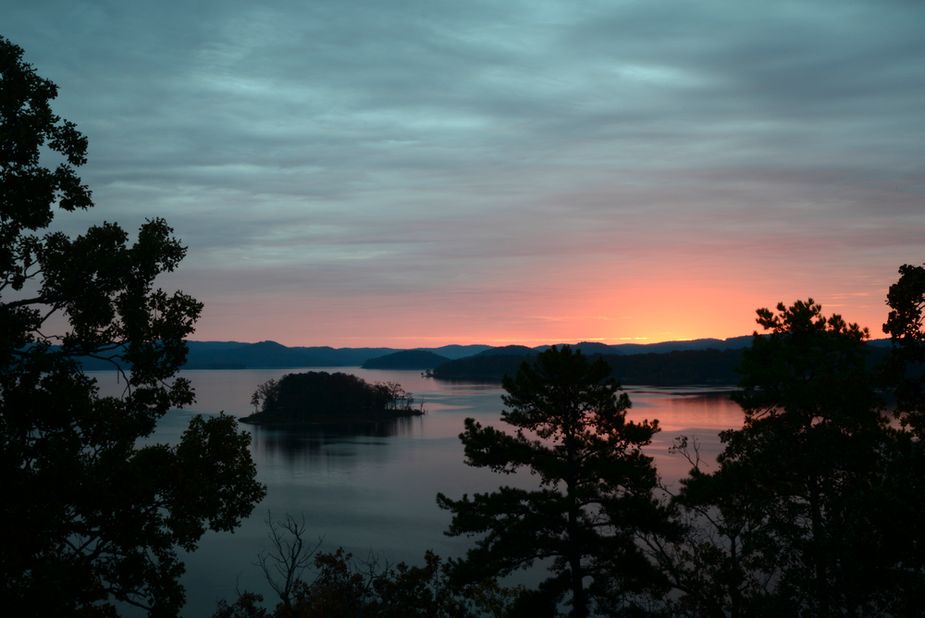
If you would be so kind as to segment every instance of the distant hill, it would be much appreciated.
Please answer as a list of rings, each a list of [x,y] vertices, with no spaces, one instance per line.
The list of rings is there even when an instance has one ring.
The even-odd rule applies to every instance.
[[[581,342],[573,344],[561,343],[554,345],[569,345],[582,351],[583,354],[590,355],[596,354],[605,355],[622,355],[646,353],[662,353],[675,351],[716,349],[714,350],[743,349],[749,347],[752,341],[752,335],[723,339],[705,338],[690,340],[660,342],[656,343],[638,343],[606,344],[599,342]],[[542,352],[552,345],[544,345],[532,349]]]
[[[585,354],[601,356],[612,367],[614,377],[623,384],[663,386],[698,385],[736,385],[739,380],[737,370],[745,346],[740,345],[741,338],[722,349],[677,349],[666,351],[647,351],[664,349],[661,345],[643,346],[644,353],[626,353],[625,347],[619,354],[612,350],[615,346],[605,346],[601,349],[600,344],[578,344]],[[524,361],[528,361],[536,354],[536,350],[514,346],[490,350],[474,356],[447,362],[434,368],[432,374],[436,379],[447,380],[500,382],[505,375],[514,375]],[[882,340],[876,340],[869,343],[870,350],[869,361],[872,365],[881,362],[889,350]]]
[[[532,348],[520,345],[493,347],[485,345],[450,345],[433,348],[420,348],[413,350],[401,350],[393,348],[334,348],[326,346],[306,347],[288,347],[273,341],[246,343],[231,341],[188,341],[189,353],[184,369],[232,369],[322,367],[351,367],[362,366],[369,361],[399,352],[427,352],[448,359],[438,367],[459,361],[458,365],[449,365],[440,371],[435,371],[435,376],[453,379],[499,380],[505,372],[515,372],[521,361],[551,346],[545,345]],[[573,345],[585,354],[612,357],[702,350],[729,351],[741,350],[751,345],[751,335],[726,339],[704,339],[646,344],[631,343],[621,344],[606,344],[598,342],[581,342]],[[112,368],[110,362],[82,357],[81,362],[86,370],[103,370]],[[870,347],[883,350],[891,346],[888,338],[869,342]],[[425,365],[416,361],[406,368],[427,369],[432,368],[429,359]]]
[[[475,355],[449,361],[434,367],[431,374],[434,378],[448,380],[484,381],[493,382],[500,381],[504,375],[513,375],[524,361],[538,354],[539,349],[518,345],[509,345],[487,349]]]
[[[434,355],[422,356],[403,367],[396,365],[389,367],[395,369],[429,369],[443,362],[466,357],[492,349],[491,346],[481,344],[463,345],[452,344],[435,348],[421,348],[413,350],[400,350],[393,348],[334,348],[326,346],[306,347],[288,347],[273,341],[250,343],[230,341],[188,341],[188,357],[183,369],[235,369],[321,367],[353,367],[362,366],[370,360],[397,353],[413,352]],[[81,358],[81,362],[86,370],[106,370],[114,368],[110,362],[93,358]],[[402,355],[399,360],[415,357]]]
[[[339,367],[344,366],[358,366],[370,359],[396,351],[391,348],[347,348],[337,349],[325,346],[313,347],[288,347],[273,341],[264,341],[256,343],[238,343],[234,346],[225,343],[190,341],[186,369],[245,368]]]
[[[538,348],[531,348],[520,345],[509,345],[490,348],[479,353],[473,356],[481,358],[492,356],[529,356],[537,354],[541,350]]]
[[[663,386],[700,384],[705,385],[733,385],[739,380],[735,370],[741,358],[741,350],[676,350],[672,352],[635,354],[600,354],[613,369],[614,376],[623,384],[642,384]],[[510,355],[497,355],[483,354],[448,362],[434,368],[433,375],[436,379],[499,382],[506,375],[514,375],[524,361],[529,360],[536,352],[532,354]]]
[[[190,341],[188,361],[184,368],[191,369],[254,368],[334,367],[361,366],[369,360],[402,351],[394,348],[334,348],[326,346],[308,347],[288,347],[273,341],[266,341],[255,343],[209,342]],[[487,345],[449,345],[436,348],[420,350],[437,354],[446,360],[464,357],[488,349]]]
[[[480,344],[473,344],[465,345],[452,344],[434,348],[419,348],[417,349],[430,351],[450,359],[456,359],[470,356],[492,348],[491,346]]]
[[[414,369],[418,370],[431,369],[450,360],[448,357],[439,355],[427,350],[404,350],[368,360],[361,365],[363,368],[374,369]]]

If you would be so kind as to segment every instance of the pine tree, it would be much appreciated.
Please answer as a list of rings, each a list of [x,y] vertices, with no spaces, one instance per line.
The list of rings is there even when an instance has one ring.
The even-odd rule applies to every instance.
[[[483,426],[469,417],[462,436],[467,464],[507,475],[524,469],[539,479],[535,490],[504,486],[492,492],[454,500],[438,494],[438,504],[454,514],[447,535],[476,535],[476,543],[464,559],[453,564],[456,576],[467,581],[506,575],[539,562],[548,568],[551,576],[542,582],[532,602],[552,611],[567,596],[573,618],[587,616],[591,613],[615,613],[634,608],[660,579],[636,544],[639,531],[652,531],[664,525],[664,512],[653,496],[658,480],[651,458],[641,450],[658,430],[657,421],[630,422],[625,418],[631,402],[612,377],[610,367],[600,358],[592,361],[566,346],[551,348],[537,356],[534,364],[524,363],[515,377],[505,379],[502,420],[512,431]]]

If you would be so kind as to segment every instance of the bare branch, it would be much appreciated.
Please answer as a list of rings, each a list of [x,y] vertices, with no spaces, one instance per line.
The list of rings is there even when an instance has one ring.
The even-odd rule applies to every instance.
[[[299,520],[288,513],[282,521],[273,520],[272,513],[268,511],[266,520],[271,547],[269,551],[259,553],[255,565],[261,568],[268,583],[280,598],[286,608],[292,610],[291,594],[294,587],[304,572],[312,563],[314,557],[324,540],[320,536],[315,544],[308,545],[305,538],[307,526],[303,515]]]

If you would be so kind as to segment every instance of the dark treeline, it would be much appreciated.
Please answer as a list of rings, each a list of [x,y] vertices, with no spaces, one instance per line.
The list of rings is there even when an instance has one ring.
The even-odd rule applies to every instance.
[[[742,361],[743,349],[707,350],[678,350],[669,352],[615,355],[611,354],[600,355],[612,369],[613,376],[623,384],[665,386],[701,385],[737,385],[740,379],[739,368]],[[437,365],[432,371],[433,377],[446,380],[501,382],[506,375],[514,375],[522,363],[536,357],[536,352],[504,354],[479,354]],[[883,362],[890,350],[882,345],[869,345],[868,363],[875,365]]]
[[[368,360],[362,364],[362,368],[375,369],[414,369],[418,370],[427,369],[431,369],[449,361],[448,358],[427,350],[404,350]]]
[[[735,385],[739,378],[737,369],[741,361],[742,351],[734,349],[726,350],[707,349],[623,355],[600,355],[612,369],[613,374],[622,384],[642,384],[664,386],[687,385]],[[435,378],[446,380],[501,382],[506,375],[514,375],[523,362],[535,358],[536,352],[528,354],[480,354],[447,362],[437,366],[431,372]]]

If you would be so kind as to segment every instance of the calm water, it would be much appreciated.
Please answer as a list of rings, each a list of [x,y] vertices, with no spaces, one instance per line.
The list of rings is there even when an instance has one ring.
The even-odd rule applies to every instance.
[[[442,535],[450,516],[436,507],[435,494],[441,491],[451,496],[493,489],[499,485],[499,477],[485,470],[470,469],[463,464],[463,452],[458,437],[466,417],[474,417],[484,424],[497,424],[502,407],[500,386],[441,382],[421,377],[418,372],[339,368],[327,370],[351,372],[369,381],[396,381],[426,404],[427,416],[401,420],[392,428],[350,434],[333,431],[309,433],[241,426],[252,435],[252,449],[260,481],[267,486],[267,497],[235,533],[209,534],[202,540],[199,550],[186,557],[187,616],[209,616],[220,598],[234,598],[236,587],[262,593],[268,599],[274,598],[253,563],[257,553],[266,547],[266,514],[304,516],[312,537],[322,537],[325,550],[343,546],[361,560],[373,553],[385,560],[419,562],[428,547],[445,556],[461,555],[470,542]],[[725,396],[693,388],[667,389],[627,388],[633,403],[632,418],[658,418],[662,429],[649,449],[664,479],[670,483],[684,475],[689,466],[681,457],[668,454],[668,448],[679,434],[699,438],[703,458],[716,457],[719,430],[742,425],[741,409]],[[161,424],[155,438],[169,443],[177,440],[193,414],[214,414],[220,411],[239,417],[253,412],[248,402],[258,383],[300,370],[208,370],[183,372],[196,388],[197,401],[190,410],[171,412]],[[96,373],[103,392],[116,392],[114,375]],[[506,483],[530,483],[529,476],[519,479],[503,478]]]

